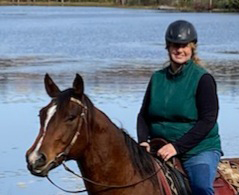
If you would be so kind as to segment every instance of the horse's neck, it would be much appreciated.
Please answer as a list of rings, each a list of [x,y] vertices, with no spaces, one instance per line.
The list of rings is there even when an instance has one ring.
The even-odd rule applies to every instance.
[[[99,181],[105,183],[120,184],[124,183],[128,180],[132,180],[135,175],[135,171],[131,163],[129,151],[125,143],[124,135],[121,130],[116,127],[110,120],[108,117],[98,110],[96,108],[95,113],[95,117],[94,128],[91,133],[90,139],[90,143],[81,159],[78,163],[80,168],[83,175],[93,180]]]

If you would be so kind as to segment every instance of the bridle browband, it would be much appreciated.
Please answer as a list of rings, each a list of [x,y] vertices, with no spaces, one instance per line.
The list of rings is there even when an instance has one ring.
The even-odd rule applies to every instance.
[[[63,158],[62,164],[65,169],[65,170],[82,179],[92,184],[103,187],[107,187],[107,189],[104,189],[96,192],[94,193],[98,193],[111,189],[115,189],[126,188],[134,186],[147,180],[151,178],[157,174],[158,172],[162,170],[162,168],[161,167],[150,175],[148,177],[144,178],[143,179],[133,183],[124,185],[112,185],[104,184],[97,182],[94,181],[88,178],[86,178],[78,174],[77,174],[69,168],[67,166],[65,163],[66,159],[67,156],[72,147],[75,143],[77,139],[80,134],[80,132],[83,122],[87,123],[86,117],[88,109],[80,100],[73,97],[71,97],[70,100],[71,101],[76,103],[81,107],[83,108],[81,113],[80,114],[80,123],[76,132],[70,143],[63,152],[57,155],[52,163],[58,161],[58,159]],[[82,190],[74,191],[66,190],[62,188],[56,184],[50,179],[48,175],[46,175],[46,177],[49,181],[51,183],[59,189],[65,192],[70,193],[80,193],[88,191],[86,189]]]

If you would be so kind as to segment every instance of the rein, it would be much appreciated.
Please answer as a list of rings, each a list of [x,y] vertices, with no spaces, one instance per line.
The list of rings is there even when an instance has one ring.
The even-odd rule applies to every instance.
[[[66,148],[65,151],[57,155],[54,161],[52,162],[57,162],[58,159],[62,157],[63,157],[63,159],[62,164],[65,169],[65,170],[82,179],[92,184],[103,187],[107,187],[107,189],[105,189],[95,192],[96,193],[102,192],[111,189],[115,189],[126,188],[134,186],[147,180],[151,178],[157,174],[158,172],[162,170],[162,168],[160,167],[150,175],[136,182],[130,184],[122,185],[110,185],[97,182],[90,179],[82,176],[76,173],[69,168],[65,163],[66,156],[67,156],[70,150],[75,143],[77,139],[80,134],[81,127],[84,121],[86,125],[86,116],[88,108],[79,100],[75,98],[71,97],[70,100],[71,101],[76,103],[82,107],[83,109],[82,113],[80,115],[81,118],[80,123],[76,132],[70,143]],[[88,190],[86,189],[76,191],[66,190],[56,184],[50,179],[48,175],[46,175],[46,177],[50,183],[51,183],[56,187],[61,190],[68,193],[80,193],[85,192]],[[161,187],[160,190],[162,190]]]
[[[103,187],[107,187],[107,189],[105,189],[95,192],[96,193],[102,192],[111,189],[115,189],[126,188],[134,186],[147,180],[154,176],[160,171],[163,169],[161,167],[157,170],[147,177],[143,178],[143,179],[133,183],[124,185],[109,185],[100,183],[92,180],[88,178],[82,176],[78,174],[73,171],[66,165],[64,161],[63,160],[62,164],[65,169],[65,170],[82,179],[92,184]],[[46,177],[50,182],[51,183],[56,187],[61,190],[68,193],[80,193],[88,191],[86,189],[82,190],[75,191],[67,190],[66,190],[62,188],[56,184],[50,179],[48,175]]]

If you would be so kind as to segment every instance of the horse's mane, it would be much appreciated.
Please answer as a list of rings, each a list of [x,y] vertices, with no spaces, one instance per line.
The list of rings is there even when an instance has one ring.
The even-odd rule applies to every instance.
[[[152,156],[147,152],[146,151],[144,147],[140,147],[136,142],[135,140],[130,137],[128,133],[123,129],[121,129],[123,134],[124,134],[125,140],[125,142],[128,148],[130,154],[131,160],[132,158],[133,165],[137,170],[140,174],[142,178],[145,178],[155,173],[155,164],[154,164]],[[157,180],[156,177],[151,177],[150,180],[154,183],[152,184],[157,184]]]
[[[146,152],[144,148],[139,146],[134,139],[131,138],[128,133],[126,133],[125,129],[117,127],[114,123],[113,124],[117,129],[121,131],[124,137],[126,145],[129,151],[129,153],[132,163],[135,168],[140,174],[142,178],[146,178],[151,175],[155,173],[155,167],[152,156],[150,156],[150,154]],[[61,92],[57,99],[58,109],[62,109],[61,108],[66,106],[72,96],[82,101],[87,107],[88,111],[87,115],[87,119],[88,123],[87,123],[89,131],[90,130],[92,130],[94,118],[94,114],[93,109],[94,111],[94,106],[90,99],[85,94],[80,98],[75,94],[73,89],[71,88]],[[151,180],[153,184],[157,184],[157,182],[156,177],[151,177],[150,180]],[[102,113],[105,115],[103,112]]]

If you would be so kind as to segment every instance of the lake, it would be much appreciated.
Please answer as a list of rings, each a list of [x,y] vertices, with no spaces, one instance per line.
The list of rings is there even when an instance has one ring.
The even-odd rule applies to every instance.
[[[167,27],[170,23],[178,19],[186,19],[193,23],[198,30],[199,42],[198,53],[217,80],[220,107],[219,118],[220,132],[222,139],[223,151],[227,157],[239,156],[238,144],[239,138],[239,72],[239,13],[190,13],[166,12],[154,10],[111,8],[91,7],[1,6],[0,11],[0,108],[1,121],[0,126],[0,194],[13,195],[58,195],[65,194],[50,184],[46,179],[33,176],[26,170],[25,152],[32,144],[39,130],[38,111],[50,101],[44,89],[43,78],[47,71],[59,85],[61,89],[70,87],[76,73],[81,74],[85,81],[86,93],[98,108],[105,112],[117,125],[126,129],[132,137],[136,139],[136,119],[148,81],[152,72],[162,67],[167,60],[167,53],[165,49],[164,34]],[[76,190],[83,186],[82,181],[65,172],[61,166],[50,173],[50,177],[58,184],[67,189]],[[74,162],[68,162],[69,166],[76,171],[78,170]]]

